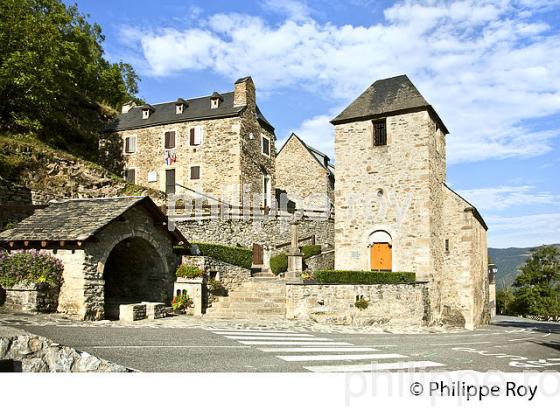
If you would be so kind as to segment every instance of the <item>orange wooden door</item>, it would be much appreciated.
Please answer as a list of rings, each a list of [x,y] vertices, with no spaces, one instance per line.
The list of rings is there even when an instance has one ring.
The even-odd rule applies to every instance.
[[[392,250],[390,244],[386,243],[376,243],[372,245],[370,250],[371,254],[371,270],[392,270]]]

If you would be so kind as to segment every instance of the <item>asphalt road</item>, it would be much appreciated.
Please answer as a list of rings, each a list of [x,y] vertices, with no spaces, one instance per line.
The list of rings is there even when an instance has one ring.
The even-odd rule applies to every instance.
[[[354,371],[382,370],[414,369],[418,371],[491,370],[515,372],[528,370],[537,371],[560,371],[560,324],[536,322],[500,316],[492,325],[473,331],[408,335],[390,334],[357,334],[288,332],[284,330],[211,330],[203,329],[33,326],[18,326],[28,331],[140,371],[151,372],[334,372]]]

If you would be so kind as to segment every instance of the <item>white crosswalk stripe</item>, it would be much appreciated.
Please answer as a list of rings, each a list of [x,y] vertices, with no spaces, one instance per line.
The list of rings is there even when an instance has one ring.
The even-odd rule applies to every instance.
[[[302,337],[280,336],[246,336],[225,336],[226,338],[236,340],[262,340],[285,341],[332,341],[332,339],[326,338],[321,338],[315,337],[311,338],[307,337]]]
[[[249,336],[279,336],[302,337],[306,337],[310,338],[315,337],[310,334],[300,333],[296,333],[264,332],[236,332],[228,331],[226,332],[212,332],[216,334],[228,336],[230,335]]]
[[[371,360],[390,359],[405,358],[406,356],[399,354],[339,354],[335,355],[299,355],[281,356],[277,356],[277,358],[290,362],[320,361],[333,361],[356,360]]]
[[[444,366],[444,364],[430,361],[398,361],[400,362],[380,363],[357,364],[353,365],[335,365],[313,366],[308,366],[304,368],[313,372],[372,372],[386,370],[397,370],[420,369],[424,369],[432,367],[439,367]]]
[[[339,341],[306,333],[282,330],[266,329],[212,329],[213,333],[266,353],[285,353],[275,357],[286,362],[301,363],[304,369],[314,372],[373,372],[387,370],[425,369],[445,366],[445,364],[432,361],[412,360],[406,360],[409,356],[397,353],[372,353],[380,350],[369,346],[356,346],[351,343]],[[324,362],[324,364],[311,365],[315,362]]]
[[[269,340],[265,341],[259,340],[255,341],[251,341],[239,340],[238,342],[243,344],[250,345],[290,345],[313,346],[352,346],[351,343],[344,342],[322,341],[315,341],[311,340],[307,341],[271,341]]]
[[[278,353],[311,353],[313,352],[317,353],[338,352],[371,352],[379,350],[377,349],[366,347],[326,347],[295,347],[273,348],[259,348],[259,350],[263,352]]]

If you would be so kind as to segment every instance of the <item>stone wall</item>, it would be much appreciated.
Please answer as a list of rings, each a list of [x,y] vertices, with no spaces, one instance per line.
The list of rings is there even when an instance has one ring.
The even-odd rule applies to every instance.
[[[463,325],[467,328],[471,329],[482,324],[488,323],[490,311],[489,302],[486,231],[473,214],[471,205],[446,187],[446,194],[444,210],[444,224],[445,233],[442,241],[449,240],[449,252],[445,252],[442,280],[442,318],[445,322],[456,325]]]
[[[192,242],[212,243],[230,246],[239,246],[250,248],[253,243],[274,246],[291,241],[289,218],[284,218],[265,217],[261,220],[231,220],[213,219],[182,221],[177,221],[177,228]],[[334,221],[330,219],[315,220],[311,219],[304,219],[298,225],[298,238],[305,238],[312,235],[316,235],[316,243],[322,245],[334,245]]]
[[[3,371],[24,372],[125,372],[130,371],[125,367],[74,349],[55,343],[51,340],[16,329],[5,327],[0,327],[0,364],[7,368],[9,364],[11,369],[3,369]]]
[[[4,289],[4,295],[0,297],[0,303],[3,298],[3,307],[12,311],[35,312],[53,312],[57,311],[59,290],[58,287],[53,287],[45,283],[18,283],[12,287]]]
[[[252,199],[253,194],[263,195],[263,175],[271,175],[271,192],[274,192],[275,137],[274,132],[261,125],[257,119],[255,89],[252,81],[249,77],[243,85],[236,84],[236,93],[245,92],[243,100],[246,104],[240,115],[235,117],[189,121],[121,131],[114,135],[108,135],[101,144],[102,151],[111,151],[120,146],[122,161],[110,160],[111,164],[135,170],[136,183],[156,190],[165,191],[166,184],[165,177],[166,170],[175,169],[176,193],[194,198],[199,197],[192,190],[226,202],[235,206]],[[190,129],[199,126],[203,129],[202,145],[190,146]],[[135,153],[124,153],[124,139],[135,135],[137,141]],[[175,149],[166,150],[164,146],[164,136],[167,131],[175,131]],[[270,139],[270,155],[263,155],[261,148],[263,135]],[[167,150],[177,155],[175,163],[167,165],[164,156]],[[191,166],[200,166],[200,179],[191,179]],[[156,172],[156,181],[148,182],[149,172]],[[116,154],[112,152],[108,157],[113,158]],[[123,169],[113,170],[122,173]],[[260,206],[262,199],[257,199]]]
[[[321,254],[310,257],[305,259],[304,263],[306,267],[305,271],[312,272],[318,270],[330,270],[334,269],[335,261],[335,254],[334,250],[330,250],[321,253]]]
[[[286,284],[287,304],[287,319],[308,319],[321,323],[362,326],[376,325],[381,326],[421,326],[426,324],[426,317],[428,313],[428,290],[426,284],[368,285],[330,285],[308,284]],[[361,310],[354,306],[358,296],[362,297],[369,302],[368,308]]]
[[[229,291],[234,290],[251,277],[251,271],[248,269],[233,265],[227,263],[209,256],[182,256],[182,263],[188,265],[195,266],[204,271],[207,276],[221,281],[225,288]]]
[[[329,172],[317,160],[302,143],[297,137],[291,136],[281,150],[276,159],[276,187],[281,190],[286,191],[288,199],[294,202],[297,208],[306,209],[329,209],[328,200],[332,205],[334,202],[334,179],[329,178]]]
[[[416,273],[418,280],[433,280],[441,274],[441,247],[439,243],[441,236],[441,224],[442,194],[444,161],[441,147],[436,149],[437,138],[442,138],[427,110],[387,117],[387,146],[373,146],[373,127],[371,121],[358,121],[335,126],[335,144],[337,181],[335,189],[336,213],[335,223],[336,269],[370,270],[369,236],[376,230],[384,230],[392,236],[392,267],[394,271],[411,271]]]

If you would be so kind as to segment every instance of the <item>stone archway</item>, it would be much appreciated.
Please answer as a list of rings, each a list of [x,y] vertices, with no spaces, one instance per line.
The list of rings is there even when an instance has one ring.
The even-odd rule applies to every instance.
[[[105,318],[110,319],[117,319],[119,314],[119,305],[149,301],[154,302],[161,302],[165,293],[163,278],[166,274],[167,265],[164,259],[150,242],[142,237],[133,236],[120,241],[113,247],[106,260],[103,271],[104,287],[104,302]]]

